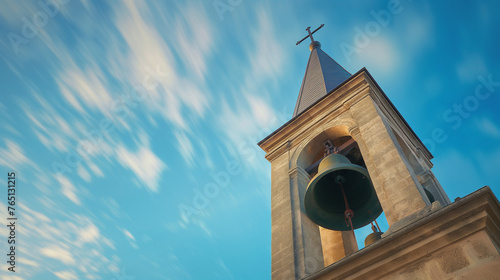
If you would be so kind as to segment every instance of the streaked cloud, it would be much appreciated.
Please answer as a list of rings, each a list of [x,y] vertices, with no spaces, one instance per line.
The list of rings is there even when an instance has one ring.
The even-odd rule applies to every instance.
[[[231,105],[224,103],[218,119],[220,129],[222,130],[222,141],[226,146],[227,151],[232,157],[241,158],[243,164],[255,170],[262,170],[262,166],[257,159],[257,154],[261,152],[257,146],[256,143],[274,130],[278,126],[281,121],[280,116],[276,111],[271,108],[268,102],[261,98],[254,95],[247,95],[235,105]]]
[[[46,257],[54,259],[59,261],[65,264],[66,265],[73,265],[77,264],[72,254],[69,250],[56,245],[50,245],[40,249],[40,253]]]
[[[115,250],[112,242],[106,237],[102,235],[98,227],[89,217],[82,215],[78,215],[70,212],[60,213],[60,208],[53,210],[55,212],[44,213],[34,210],[25,204],[21,213],[19,219],[24,221],[23,226],[23,230],[19,232],[20,236],[24,240],[24,246],[19,247],[20,253],[29,257],[22,263],[30,266],[30,273],[25,274],[28,270],[20,271],[22,276],[29,275],[50,269],[57,277],[78,277],[82,272],[86,279],[93,279],[100,273],[105,272],[104,268],[110,264],[110,260],[103,255],[106,250]],[[67,271],[73,272],[68,275]],[[92,267],[90,271],[86,269]],[[61,272],[61,274],[56,274],[56,272]]]
[[[22,165],[27,164],[31,164],[31,162],[26,156],[22,148],[16,143],[10,140],[4,140],[5,148],[0,148],[0,165],[10,168],[18,168]]]
[[[130,239],[131,240],[135,241],[136,240],[134,236],[127,230],[126,229],[122,229],[122,231],[126,237]]]
[[[77,168],[77,173],[84,181],[89,182],[91,181],[91,176],[90,174],[85,167],[82,166],[84,165],[79,165]]]
[[[176,43],[174,45],[177,52],[186,63],[188,71],[192,73],[199,79],[203,80],[207,70],[207,59],[211,52],[214,46],[214,33],[212,23],[209,21],[207,13],[203,5],[197,5],[191,2],[186,2],[186,7],[182,7],[183,12],[182,17],[178,16],[174,25],[175,29]]]
[[[59,78],[59,80],[61,91],[68,102],[77,110],[83,113],[81,104],[85,104],[89,110],[89,111],[96,110],[100,111],[104,116],[111,116],[112,112],[112,103],[113,99],[109,91],[107,84],[107,79],[97,65],[88,63],[92,65],[82,68],[74,66],[70,68],[66,68]]]
[[[121,229],[121,230],[127,239],[129,243],[132,248],[137,249],[139,248],[137,244],[136,239],[127,229]]]
[[[277,35],[274,26],[273,18],[270,14],[264,7],[260,7],[258,12],[256,14],[257,19],[256,20],[255,28],[252,28],[251,35],[252,36],[253,48],[248,48],[249,58],[251,66],[251,71],[245,77],[252,80],[259,79],[259,80],[268,79],[277,79],[282,74],[286,56],[285,50],[282,46],[280,41],[276,39]]]
[[[80,247],[84,245],[86,243],[96,243],[96,242],[100,236],[100,234],[99,230],[93,223],[89,223],[88,225],[79,231],[77,239],[75,243],[75,245],[79,246]]]
[[[195,152],[192,144],[188,137],[184,133],[180,132],[176,132],[175,135],[177,142],[177,146],[180,153],[185,161],[189,166],[193,166],[194,162],[194,158]]]
[[[78,278],[78,277],[74,271],[70,269],[70,270],[57,271],[54,273],[57,278],[64,280],[77,280]]]
[[[79,198],[76,193],[77,193],[77,189],[71,182],[68,178],[62,175],[59,174],[55,176],[55,177],[59,184],[61,188],[61,193],[73,202],[78,205],[81,205],[81,202]]]
[[[21,264],[24,265],[30,266],[33,267],[39,267],[41,264],[32,260],[28,257],[24,256],[26,257],[23,257],[20,261]]]
[[[159,191],[159,181],[160,181],[162,172],[167,168],[166,164],[151,150],[149,146],[142,144],[136,151],[132,151],[124,146],[119,146],[117,149],[117,158],[121,165],[131,170],[135,175],[150,191],[155,192]]]

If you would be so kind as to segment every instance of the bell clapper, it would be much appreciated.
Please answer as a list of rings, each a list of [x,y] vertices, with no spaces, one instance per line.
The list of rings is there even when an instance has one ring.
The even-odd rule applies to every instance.
[[[343,183],[345,183],[345,177],[341,175],[339,175],[335,177],[335,182],[339,184],[340,185],[345,204],[346,210],[344,213],[346,221],[346,225],[350,227],[353,235],[355,238],[353,225],[352,223],[352,219],[354,215],[354,213],[352,209],[350,209],[345,192],[343,187]]]
[[[379,226],[377,220],[376,222],[376,218],[374,221],[377,227],[379,232],[382,232]]]

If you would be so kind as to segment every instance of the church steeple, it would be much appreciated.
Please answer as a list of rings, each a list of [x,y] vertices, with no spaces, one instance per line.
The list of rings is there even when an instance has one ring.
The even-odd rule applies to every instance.
[[[297,42],[297,45],[310,36],[311,41],[310,48],[311,52],[295,108],[293,117],[295,117],[335,88],[351,76],[352,75],[348,72],[333,59],[321,49],[321,45],[318,41],[314,41],[312,34],[324,26],[322,25],[311,33],[310,26],[306,29],[310,34]]]

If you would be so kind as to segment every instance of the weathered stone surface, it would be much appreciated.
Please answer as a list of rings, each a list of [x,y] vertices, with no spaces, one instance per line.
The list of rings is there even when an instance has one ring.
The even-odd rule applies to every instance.
[[[404,227],[408,226],[420,219],[424,218],[432,212],[441,209],[442,207],[440,203],[436,201],[432,205],[424,207],[424,208],[419,211],[412,214],[398,221],[392,225],[390,227],[381,237],[385,237],[399,230]]]
[[[417,188],[419,187],[412,178],[410,173],[407,168],[402,168],[403,160],[382,119],[377,113],[374,103],[370,96],[366,96],[361,100],[350,108],[351,113],[358,124],[360,134],[365,143],[364,147],[366,151],[361,151],[366,162],[373,161],[367,166],[371,177],[374,182],[374,186],[378,195],[389,198],[388,200],[380,199],[389,225],[423,208],[426,204]],[[378,176],[372,176],[373,168],[377,170]]]

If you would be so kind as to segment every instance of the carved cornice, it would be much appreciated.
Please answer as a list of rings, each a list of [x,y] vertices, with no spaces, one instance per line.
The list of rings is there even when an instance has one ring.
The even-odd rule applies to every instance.
[[[387,236],[367,247],[305,278],[309,280],[316,279],[382,279],[386,275],[411,265],[454,242],[467,237],[479,231],[486,231],[496,247],[500,246],[500,204],[489,187],[485,187],[451,204],[450,204],[423,217]]]

